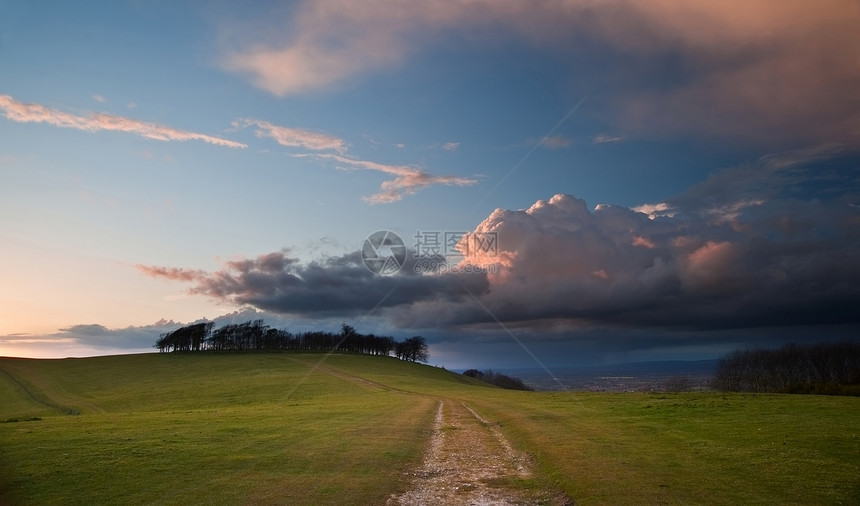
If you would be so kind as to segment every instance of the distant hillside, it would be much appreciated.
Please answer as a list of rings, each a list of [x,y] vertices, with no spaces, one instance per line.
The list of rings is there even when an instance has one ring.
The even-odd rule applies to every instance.
[[[698,389],[707,387],[712,379],[718,360],[702,360],[700,361],[663,361],[637,362],[565,368],[550,368],[551,375],[544,370],[535,368],[523,369],[507,369],[503,371],[517,376],[530,386],[538,390],[576,390],[613,392]]]

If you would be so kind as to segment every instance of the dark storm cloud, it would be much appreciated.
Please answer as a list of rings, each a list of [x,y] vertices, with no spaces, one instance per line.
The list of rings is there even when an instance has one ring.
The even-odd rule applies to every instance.
[[[359,252],[304,264],[282,252],[229,262],[218,272],[139,266],[140,270],[152,276],[190,282],[193,293],[277,313],[315,319],[373,313],[402,328],[498,329],[498,322],[518,331],[535,331],[549,335],[562,330],[604,327],[704,330],[860,323],[860,261],[860,158],[828,147],[769,156],[750,164],[720,171],[673,199],[632,209],[602,204],[591,210],[583,200],[560,194],[522,210],[496,210],[476,228],[474,234],[497,233],[499,250],[485,252],[472,248],[463,264],[483,268],[482,274],[416,274],[409,263],[394,276],[378,276],[364,267]]]
[[[227,262],[222,270],[211,273],[201,271],[162,267],[138,266],[139,270],[150,276],[193,282],[190,292],[278,313],[315,317],[365,314],[377,309],[384,310],[437,299],[455,303],[468,295],[484,293],[488,287],[487,277],[481,273],[462,275],[449,274],[421,275],[414,272],[414,256],[408,255],[406,264],[395,275],[379,276],[363,265],[360,251],[309,263],[302,263],[283,252],[276,252],[249,259]]]
[[[490,322],[559,322],[700,329],[859,323],[855,309],[860,299],[860,181],[857,156],[834,160],[817,151],[792,153],[763,159],[754,164],[721,171],[673,200],[639,208],[652,214],[603,204],[590,211],[584,201],[562,194],[519,211],[497,210],[475,230],[499,235],[500,251],[497,258],[473,257],[477,263],[497,262],[505,267],[500,275],[490,277],[490,292],[480,298],[482,306],[461,313],[459,323]],[[439,308],[430,303],[417,304],[396,316],[402,324],[425,324]]]

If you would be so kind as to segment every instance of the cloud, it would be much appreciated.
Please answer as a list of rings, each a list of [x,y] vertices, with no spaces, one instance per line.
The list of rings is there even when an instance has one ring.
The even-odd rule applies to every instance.
[[[770,202],[764,209],[783,201],[786,197],[800,195],[818,189],[819,194],[813,194],[816,198],[829,201],[839,194],[850,195],[857,184],[845,175],[851,172],[840,166],[846,162],[838,160],[852,160],[853,156],[838,144],[825,144],[812,147],[763,156],[756,162],[713,172],[703,181],[693,186],[682,194],[656,204],[644,204],[633,209],[654,216],[674,216],[682,212],[704,217],[715,222],[731,222],[744,212],[752,212],[754,207],[758,207]],[[833,185],[835,181],[844,181],[844,186]]]
[[[287,44],[269,41],[255,42],[246,49],[229,52],[222,63],[227,70],[248,75],[256,86],[279,96],[310,92],[325,88],[363,72],[402,62],[407,52],[404,36],[395,34],[400,28],[414,26],[413,13],[403,5],[387,4],[372,4],[360,6],[346,2],[306,2],[301,4],[291,24],[292,40]],[[396,12],[400,12],[403,17],[398,23]]]
[[[551,149],[556,149],[568,147],[572,144],[572,141],[568,138],[558,135],[544,137],[540,142],[541,146]]]
[[[93,96],[92,94],[93,101],[94,100],[100,103],[104,103],[106,102],[106,98],[104,96],[96,94],[94,94]]]
[[[592,144],[599,144],[619,142],[619,141],[623,140],[623,137],[616,136],[602,135],[597,135],[592,138]]]
[[[420,2],[374,2],[357,4],[346,0],[309,0],[299,4],[288,20],[281,17],[272,21],[287,25],[280,38],[256,39],[224,56],[224,68],[247,75],[255,85],[278,96],[317,92],[342,85],[362,75],[406,63],[411,55],[457,34],[465,45],[477,41],[476,48],[488,48],[487,42],[512,39],[530,44],[534,51],[564,55],[566,61],[590,63],[569,66],[570,73],[587,66],[589,75],[580,77],[602,92],[593,98],[590,113],[611,122],[626,135],[655,137],[697,134],[779,145],[836,141],[856,145],[860,142],[860,121],[856,91],[860,86],[860,31],[860,6],[853,0],[829,0],[813,3],[803,0],[725,1],[691,0],[680,6],[673,0],[639,1],[635,0],[518,2],[514,0],[428,0]]]
[[[384,181],[381,185],[381,192],[364,198],[365,201],[371,204],[391,203],[401,200],[404,195],[410,195],[423,188],[439,184],[446,185],[467,186],[477,183],[476,179],[465,178],[456,176],[441,176],[430,174],[418,168],[402,165],[389,165],[332,154],[314,154],[309,156],[325,160],[329,160],[349,166],[386,173],[395,176],[393,180]]]
[[[670,207],[668,203],[662,202],[655,204],[643,204],[632,208],[633,211],[647,215],[651,220],[661,216],[669,217],[673,217],[675,213]]]
[[[182,141],[197,140],[216,145],[234,148],[247,148],[245,144],[221,138],[193,132],[175,129],[170,127],[102,113],[94,113],[87,116],[80,116],[64,112],[38,104],[29,104],[18,102],[8,95],[0,95],[0,109],[8,120],[24,123],[44,123],[63,128],[72,128],[88,132],[107,131],[114,131],[130,133],[149,139],[164,141]]]
[[[17,334],[0,336],[0,348],[10,355],[50,358],[62,358],[70,356],[83,356],[102,355],[109,353],[145,352],[152,351],[152,347],[160,334],[180,328],[181,324],[171,321],[161,320],[152,324],[115,329],[98,324],[79,324],[70,326],[49,334]]]
[[[860,139],[860,118],[846,111],[855,109],[858,102],[853,91],[860,83],[860,67],[852,63],[860,57],[860,35],[854,28],[860,20],[860,6],[849,0],[832,0],[814,6],[801,0],[750,2],[687,2],[681,10],[671,1],[643,2],[633,4],[640,21],[627,20],[621,24],[629,28],[628,35],[610,39],[615,46],[655,63],[648,55],[673,54],[675,60],[667,60],[678,79],[664,86],[654,86],[639,93],[627,93],[615,113],[629,128],[639,134],[652,130],[677,134],[689,131],[743,139],[747,142],[783,143],[838,141],[856,145]]]
[[[363,198],[370,204],[392,203],[402,200],[403,196],[413,194],[419,189],[438,184],[463,186],[475,184],[478,180],[453,176],[436,176],[418,168],[401,165],[388,165],[359,159],[345,155],[349,145],[343,140],[327,134],[275,125],[265,121],[252,119],[243,119],[233,122],[234,127],[239,128],[251,126],[257,126],[256,135],[261,138],[266,137],[272,138],[282,146],[300,147],[316,151],[335,151],[340,154],[315,153],[293,154],[294,157],[303,158],[308,157],[335,162],[351,168],[361,168],[381,172],[396,176],[393,180],[383,182],[381,186],[382,192]],[[442,149],[455,150],[460,143],[446,143]],[[396,145],[401,148],[406,146]]]
[[[138,265],[137,268],[146,275],[153,277],[159,277],[176,280],[189,282],[194,280],[204,273],[203,271],[193,271],[180,268],[149,266]]]
[[[414,52],[444,30],[457,30],[463,33],[496,27],[500,24],[516,28],[513,32],[526,33],[541,37],[550,32],[564,31],[553,16],[566,9],[562,2],[544,3],[541,8],[511,0],[429,0],[421,2],[377,2],[358,4],[344,0],[317,0],[303,2],[288,21],[290,40],[254,40],[224,56],[224,69],[248,75],[255,85],[276,95],[282,96],[319,91],[372,71],[403,63]],[[541,28],[531,25],[543,22]]]
[[[213,321],[216,327],[228,324],[245,322],[250,320],[263,319],[269,325],[279,328],[288,328],[293,331],[320,330],[319,321],[307,322],[288,321],[282,317],[271,313],[262,312],[252,308],[245,308],[209,319],[205,318],[185,323],[162,319],[152,324],[119,328],[110,328],[100,324],[76,324],[47,334],[20,334],[0,335],[0,355],[46,358],[57,358],[90,356],[125,353],[153,352],[153,346],[160,335],[190,324]],[[341,319],[326,326],[337,329]]]
[[[235,127],[257,126],[256,135],[261,138],[267,137],[273,139],[280,145],[291,147],[301,147],[317,151],[324,150],[333,150],[343,154],[347,148],[345,141],[339,138],[322,133],[279,126],[262,120],[242,119],[234,122]]]
[[[378,276],[362,264],[360,251],[311,263],[302,263],[283,252],[275,252],[253,258],[228,261],[221,270],[212,273],[168,267],[137,266],[140,272],[151,277],[191,283],[190,292],[241,306],[248,306],[277,313],[317,318],[364,315],[377,311],[383,313],[395,308],[433,299],[459,300],[471,293],[483,293],[487,287],[487,277],[479,272],[463,276],[450,274],[428,275],[416,274],[414,259],[405,265],[394,276]]]
[[[459,148],[460,144],[459,142],[447,142],[442,145],[442,149],[448,151],[455,151]]]
[[[233,304],[307,317],[329,317],[372,312],[401,328],[498,329],[498,323],[536,335],[599,328],[651,329],[688,332],[789,326],[860,327],[860,263],[860,183],[856,171],[858,156],[821,149],[786,153],[721,171],[667,202],[637,209],[602,204],[590,209],[584,201],[563,193],[520,210],[496,209],[461,242],[462,273],[451,271],[443,275],[417,274],[407,266],[396,276],[382,278],[363,268],[359,252],[303,264],[282,252],[228,262],[216,273],[165,267],[139,266],[144,274],[191,284],[190,291]],[[492,234],[497,238],[497,249],[464,247]]]
[[[841,161],[824,159],[821,151],[805,151],[764,158],[752,164],[723,170],[666,203],[632,209],[600,204],[591,212],[584,201],[562,194],[519,211],[495,210],[474,232],[499,234],[499,251],[493,256],[473,254],[464,261],[485,265],[496,263],[502,267],[498,274],[489,276],[490,290],[480,301],[497,319],[515,325],[560,322],[576,324],[697,329],[701,330],[791,325],[860,324],[860,318],[849,310],[860,302],[860,266],[853,260],[860,252],[860,210],[851,206],[860,200],[860,181],[856,176],[856,155]],[[397,316],[402,325],[420,325],[432,319],[435,307],[415,305]],[[475,308],[462,314],[461,324],[493,319]]]

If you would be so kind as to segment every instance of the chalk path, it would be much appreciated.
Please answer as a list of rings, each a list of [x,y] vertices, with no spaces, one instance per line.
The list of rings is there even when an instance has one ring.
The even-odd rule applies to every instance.
[[[437,411],[429,448],[422,466],[413,472],[413,485],[407,492],[390,497],[387,504],[391,506],[442,505],[511,505],[544,504],[555,502],[546,496],[538,497],[515,489],[510,479],[527,478],[532,474],[527,456],[514,450],[496,425],[484,419],[466,404],[458,401],[440,401]]]

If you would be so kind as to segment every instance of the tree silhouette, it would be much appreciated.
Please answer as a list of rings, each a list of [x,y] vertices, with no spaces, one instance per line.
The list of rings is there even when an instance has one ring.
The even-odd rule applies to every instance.
[[[731,391],[776,392],[836,394],[860,395],[860,343],[844,342],[840,343],[825,343],[803,346],[791,343],[777,350],[760,349],[748,350],[737,350],[726,355],[719,361],[712,384],[717,389]]]
[[[339,334],[322,331],[312,331],[294,334],[284,329],[275,329],[267,326],[260,319],[241,323],[228,324],[213,330],[213,322],[192,324],[160,335],[154,346],[161,352],[193,352],[208,351],[219,352],[280,351],[289,350],[332,351],[336,350],[348,352],[384,356],[394,355],[402,360],[427,362],[430,350],[421,336],[414,336],[401,343],[389,336],[379,336],[372,334],[362,334],[349,324],[343,323]]]
[[[395,352],[398,358],[408,361],[417,362],[415,361],[426,362],[429,358],[429,347],[427,346],[424,338],[420,336],[414,336],[403,341],[405,342],[395,344]]]
[[[471,377],[506,389],[523,390],[529,391],[534,390],[528,386],[519,378],[508,376],[504,374],[498,373],[491,370],[481,371],[474,369],[470,369],[461,373],[465,376]]]

